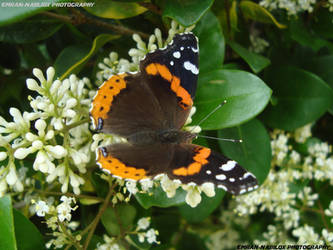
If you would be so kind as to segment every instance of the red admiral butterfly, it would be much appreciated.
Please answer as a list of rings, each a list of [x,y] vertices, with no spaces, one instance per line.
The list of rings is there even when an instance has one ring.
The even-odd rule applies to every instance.
[[[101,168],[115,176],[126,179],[139,180],[156,176],[160,174],[167,174],[170,179],[179,180],[183,183],[194,183],[198,185],[208,182],[216,184],[218,188],[221,188],[234,194],[240,194],[258,187],[256,178],[235,162],[220,154],[212,151],[208,148],[192,144],[190,143],[197,135],[181,130],[190,112],[197,86],[199,53],[197,38],[191,33],[176,34],[172,42],[164,49],[160,49],[148,54],[140,63],[140,72],[135,74],[125,73],[112,76],[100,87],[96,96],[93,100],[91,114],[95,128],[105,133],[112,133],[126,138],[129,143],[119,143],[99,148],[97,154],[97,161]]]

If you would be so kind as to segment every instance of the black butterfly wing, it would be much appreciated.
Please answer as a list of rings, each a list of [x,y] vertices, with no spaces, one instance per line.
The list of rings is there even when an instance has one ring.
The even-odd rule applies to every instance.
[[[183,183],[194,183],[198,185],[201,185],[206,182],[215,184],[217,187],[236,195],[242,194],[255,189],[259,186],[254,175],[242,167],[236,162],[226,157],[219,153],[215,152],[208,148],[197,145],[184,143],[175,145],[173,160],[172,160],[168,174],[171,179],[178,179]]]
[[[176,34],[171,44],[170,44],[164,49],[157,50],[157,52],[147,54],[145,59],[140,64],[140,70],[150,88],[155,94],[159,101],[160,105],[164,112],[167,124],[164,128],[173,128],[178,129],[182,128],[187,118],[192,107],[197,85],[199,63],[198,42],[196,37],[191,33],[186,33],[182,34]]]
[[[188,116],[193,103],[197,83],[198,69],[198,47],[196,37],[192,34],[184,34],[180,35],[175,35],[173,42],[164,49],[160,49],[148,54],[144,60],[140,62],[140,72],[136,74],[131,74],[127,73],[113,76],[101,86],[92,104],[91,114],[95,127],[99,130],[105,133],[113,133],[121,136],[126,137],[140,131],[158,131],[170,129],[180,129],[184,124]]]
[[[137,180],[154,177],[159,174],[167,174],[170,179],[178,180],[186,184],[193,183],[197,185],[201,185],[208,182],[216,185],[216,186],[236,195],[250,191],[258,187],[256,178],[236,162],[227,158],[220,154],[212,151],[208,148],[191,144],[161,144],[141,146],[135,146],[128,144],[115,144],[107,147],[99,149],[98,158],[98,162],[101,167],[115,176],[126,179]]]

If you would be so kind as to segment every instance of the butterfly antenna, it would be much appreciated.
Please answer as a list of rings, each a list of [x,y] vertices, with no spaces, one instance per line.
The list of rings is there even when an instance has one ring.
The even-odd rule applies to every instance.
[[[227,141],[240,143],[244,142],[240,139],[239,140],[237,139],[220,138],[214,137],[202,135],[197,135],[197,137],[200,137],[209,139],[213,139],[223,141]]]
[[[225,104],[228,102],[225,100],[223,100],[223,102],[217,106],[207,115],[200,121],[199,122],[198,124],[193,127],[190,131],[191,132],[193,131],[198,127],[213,114]]]

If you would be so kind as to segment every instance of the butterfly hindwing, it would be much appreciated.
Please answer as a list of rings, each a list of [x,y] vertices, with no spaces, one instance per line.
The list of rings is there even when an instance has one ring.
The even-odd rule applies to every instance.
[[[255,177],[236,162],[218,153],[212,151],[208,148],[192,144],[160,144],[140,146],[135,146],[128,144],[115,144],[99,150],[98,163],[105,169],[109,171],[114,175],[125,179],[138,180],[153,177],[160,174],[167,174],[171,180],[179,180],[184,184],[192,183],[199,185],[206,183],[213,183],[218,187],[230,192],[235,195],[250,191],[257,187],[257,181]]]
[[[219,188],[221,188],[236,195],[241,194],[247,191],[250,191],[257,188],[257,181],[253,174],[247,171],[236,162],[226,157],[219,153],[215,152],[208,148],[192,144],[184,144],[175,145],[173,161],[170,167],[169,176],[173,179],[178,179],[183,183],[193,183],[199,185],[208,182],[215,184]]]

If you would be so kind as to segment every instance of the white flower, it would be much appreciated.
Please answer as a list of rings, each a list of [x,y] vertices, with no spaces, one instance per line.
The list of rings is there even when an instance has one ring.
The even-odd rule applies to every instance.
[[[126,187],[128,191],[132,194],[136,194],[138,191],[138,187],[137,189],[136,182],[134,181],[129,181],[131,180],[127,181],[126,182]]]
[[[180,182],[174,181],[169,179],[167,175],[161,175],[158,179],[160,180],[161,186],[164,192],[166,192],[168,198],[172,198],[176,193],[176,191],[180,185]]]
[[[192,207],[196,207],[201,201],[201,196],[200,191],[198,187],[199,186],[193,185],[183,185],[182,188],[187,191],[186,197],[185,198],[185,202]]]
[[[324,240],[326,243],[327,244],[332,244],[333,242],[333,232],[328,232],[327,229],[323,229],[322,232],[322,236]]]
[[[35,205],[35,209],[37,216],[42,217],[43,217],[48,213],[50,209],[48,205],[45,201],[38,201]]]
[[[150,223],[150,217],[144,217],[140,219],[139,220],[137,224],[138,224],[138,230],[145,230],[149,227]]]
[[[152,228],[147,231],[145,236],[146,236],[148,243],[152,244],[153,243],[160,243],[157,240],[156,236],[158,235],[158,231]]]
[[[144,179],[140,181],[141,187],[142,190],[146,192],[151,188],[152,188],[154,183],[151,179],[147,178],[145,179]]]
[[[59,220],[62,222],[65,220],[70,221],[71,219],[71,211],[75,210],[76,208],[77,207],[72,208],[71,205],[71,204],[73,201],[75,205],[75,199],[70,197],[63,196],[59,199],[62,201],[56,208],[58,215]]]
[[[106,235],[103,235],[103,238],[105,243],[103,244],[98,243],[97,248],[96,250],[119,250],[123,248],[120,248],[119,244],[116,243],[116,238],[111,238]]]
[[[18,180],[18,179],[16,171],[14,164],[11,164],[9,170],[9,172],[6,177],[6,180],[9,186],[13,186]]]
[[[325,215],[330,216],[328,217],[332,217],[331,219],[331,223],[333,223],[333,205],[333,201],[331,201],[328,209],[325,209]]]
[[[215,195],[215,185],[213,183],[207,182],[203,184],[200,187],[201,190],[209,197],[214,197]]]
[[[324,243],[320,240],[319,239],[319,235],[316,233],[315,232],[313,228],[307,225],[305,225],[305,226],[297,228],[292,231],[293,236],[297,237],[298,239],[298,244],[322,244]]]

